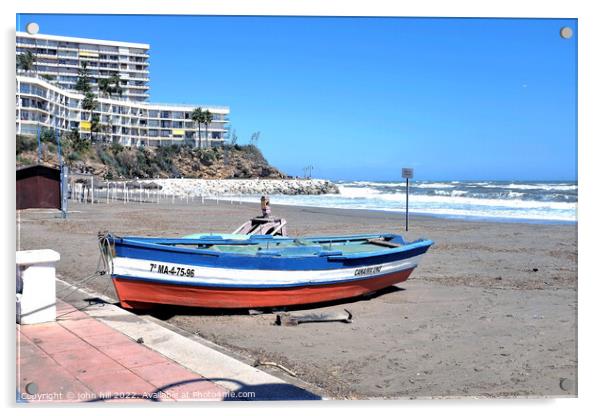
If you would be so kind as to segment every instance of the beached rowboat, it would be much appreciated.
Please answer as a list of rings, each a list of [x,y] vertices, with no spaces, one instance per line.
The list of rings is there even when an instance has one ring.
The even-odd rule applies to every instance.
[[[421,256],[432,245],[432,241],[421,239],[407,244],[400,235],[384,234],[302,238],[294,238],[259,235],[244,235],[224,234],[218,235],[197,234],[181,238],[160,238],[103,236],[106,242],[104,251],[111,256],[111,276],[122,307],[140,308],[155,304],[166,304],[197,307],[222,308],[259,308],[316,303],[359,296],[405,281],[417,266]]]

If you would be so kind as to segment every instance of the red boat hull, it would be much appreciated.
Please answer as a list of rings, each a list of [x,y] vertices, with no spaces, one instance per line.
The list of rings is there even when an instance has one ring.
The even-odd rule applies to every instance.
[[[205,287],[165,284],[113,277],[113,282],[122,306],[130,309],[147,307],[153,304],[164,304],[194,307],[219,308],[254,308],[287,306],[317,303],[355,297],[376,291],[407,280],[413,270],[411,268],[397,272],[371,278],[326,285],[314,285],[297,287],[256,289],[240,288]]]

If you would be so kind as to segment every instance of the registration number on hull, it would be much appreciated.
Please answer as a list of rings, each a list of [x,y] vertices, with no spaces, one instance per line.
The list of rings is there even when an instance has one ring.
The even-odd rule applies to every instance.
[[[179,267],[173,266],[169,266],[164,264],[150,263],[150,272],[154,272],[162,274],[177,276],[182,277],[194,277],[194,273],[195,273],[194,269],[190,268]]]

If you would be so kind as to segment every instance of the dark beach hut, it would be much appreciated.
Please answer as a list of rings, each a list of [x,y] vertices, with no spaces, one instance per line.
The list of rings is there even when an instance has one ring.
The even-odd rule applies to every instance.
[[[60,170],[55,168],[42,165],[35,165],[24,167],[16,170],[16,209],[41,208],[50,208],[61,209]]]

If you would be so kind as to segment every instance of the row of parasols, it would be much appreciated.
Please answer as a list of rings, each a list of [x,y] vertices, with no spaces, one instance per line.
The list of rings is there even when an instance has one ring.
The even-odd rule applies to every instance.
[[[89,187],[93,185],[93,188],[102,189],[118,187],[124,188],[124,181],[104,181],[94,180],[92,184],[92,179],[86,178],[78,178],[73,182],[77,184],[81,184],[85,187]],[[154,182],[130,181],[125,181],[125,187],[129,189],[161,190],[162,186]]]

